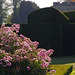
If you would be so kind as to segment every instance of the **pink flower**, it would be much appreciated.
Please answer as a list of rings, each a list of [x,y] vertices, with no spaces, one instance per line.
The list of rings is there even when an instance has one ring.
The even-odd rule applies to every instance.
[[[20,43],[16,42],[15,41],[14,46],[19,46],[19,44]]]
[[[29,51],[32,51],[32,49],[29,45],[28,47]]]
[[[51,62],[52,59],[48,56],[47,55],[46,60],[49,62]]]
[[[34,47],[37,48],[39,44],[36,40],[35,42],[32,43],[34,43]]]
[[[24,56],[23,59],[26,60],[27,58],[27,56]]]
[[[17,33],[19,33],[18,29],[16,32]]]
[[[6,36],[4,36],[0,38],[2,39],[0,40],[4,40],[6,37]]]
[[[4,23],[1,27],[5,27]]]
[[[42,59],[46,59],[47,55],[45,54],[45,50],[44,49],[42,50],[39,52],[38,53],[38,57],[39,55]]]
[[[0,53],[5,53],[5,50],[0,50]]]
[[[42,62],[42,64],[40,64],[44,70],[45,66]]]
[[[31,67],[27,66],[27,69],[30,70],[30,68]]]
[[[49,66],[49,62],[44,62],[46,68],[47,67]]]
[[[16,29],[17,30],[19,30],[20,26],[19,24],[13,24],[12,27],[14,26]]]
[[[24,38],[25,36],[21,34],[20,33],[20,37]]]
[[[13,60],[18,61],[20,61],[20,56],[18,55],[12,55],[13,59]]]
[[[8,62],[7,65],[10,66],[11,66],[11,62]]]
[[[52,72],[56,73],[56,71],[54,70],[50,70],[51,74]]]
[[[0,61],[3,61],[3,59],[0,59]]]
[[[5,45],[5,47],[10,47],[8,48],[12,47],[9,45]]]
[[[24,41],[24,42],[21,43],[21,45],[28,46],[30,45],[28,43]]]
[[[43,49],[41,50],[37,53],[40,57],[41,56],[46,53],[44,52],[47,50]]]
[[[42,60],[42,64],[44,67],[48,67],[49,66],[49,62],[47,62],[44,60]]]
[[[12,57],[10,56],[5,56],[7,57],[3,57],[3,60],[6,62],[8,62],[12,60]]]
[[[54,50],[52,49],[48,49],[50,50],[46,51],[46,54],[50,56],[52,53],[53,55]]]
[[[0,62],[1,65],[4,65],[2,64],[4,63]]]

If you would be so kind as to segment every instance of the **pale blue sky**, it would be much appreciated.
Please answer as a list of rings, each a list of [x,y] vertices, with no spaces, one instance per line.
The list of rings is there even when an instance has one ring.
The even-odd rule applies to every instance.
[[[32,1],[36,3],[40,8],[49,7],[53,5],[53,2],[57,2],[59,0],[24,0],[27,1]]]
[[[49,7],[53,5],[53,2],[62,1],[64,0],[24,0],[27,1],[31,1],[36,3],[40,8]],[[5,0],[9,3],[13,0]]]

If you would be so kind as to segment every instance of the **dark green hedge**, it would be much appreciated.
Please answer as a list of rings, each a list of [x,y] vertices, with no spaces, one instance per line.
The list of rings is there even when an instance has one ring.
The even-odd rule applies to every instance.
[[[64,55],[75,55],[75,24],[73,23],[69,23],[71,24],[64,24],[63,27],[63,49]]]
[[[33,41],[38,41],[39,43],[39,47],[47,49],[51,49],[49,48],[54,49],[54,54],[52,55],[62,55],[63,54],[62,49],[62,36],[63,38],[62,33],[62,25],[60,24],[54,24],[56,23],[52,24],[47,24],[49,23],[45,24],[44,23],[42,24],[23,24],[21,25],[22,29],[20,30],[22,30],[22,34],[23,34],[27,37],[28,37]]]
[[[62,55],[63,54],[62,49],[63,51],[62,46],[62,39],[63,41],[62,36],[63,38],[62,33],[62,25],[57,23],[58,24],[20,24],[21,28],[20,29],[20,33],[18,34],[22,34],[29,38],[33,41],[38,41],[39,42],[39,46],[40,48],[44,48],[48,50],[49,49],[54,49],[54,55],[53,53],[54,57],[56,55]],[[11,26],[11,24],[7,24],[7,26]]]
[[[70,23],[72,24],[67,23],[69,24],[65,24],[51,23],[47,24],[49,23],[45,24],[47,23],[40,23],[38,24],[19,24],[21,25],[20,32],[19,34],[23,34],[27,37],[28,37],[33,41],[38,41],[39,43],[39,47],[47,49],[47,50],[51,48],[52,49],[54,49],[54,53],[53,56],[57,56],[68,55],[75,55],[75,24],[73,23],[74,24]]]
[[[75,23],[75,11],[65,11],[67,12],[62,12],[70,19],[70,23]]]
[[[21,30],[22,34],[23,34],[28,37],[31,38],[32,41],[38,41],[39,43],[39,47],[47,49],[51,48],[54,49],[54,54],[52,55],[56,56],[61,55],[59,56],[66,55],[75,55],[75,24],[68,24],[70,23],[66,24],[60,24],[56,23],[52,24],[54,23],[47,24],[49,23],[46,24],[42,23],[44,24],[40,23],[42,24],[23,24],[21,25],[22,29],[21,28],[22,32]]]
[[[28,15],[28,23],[68,23],[69,22],[69,18],[60,11],[53,7],[47,7],[49,8],[45,8],[37,10],[33,12]]]

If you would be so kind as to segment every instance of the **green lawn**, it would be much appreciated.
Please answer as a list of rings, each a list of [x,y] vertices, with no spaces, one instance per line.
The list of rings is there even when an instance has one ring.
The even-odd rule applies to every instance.
[[[51,64],[55,64],[68,65],[73,65],[73,70],[71,74],[69,75],[75,75],[75,56],[65,56],[61,57],[52,57],[52,61]]]

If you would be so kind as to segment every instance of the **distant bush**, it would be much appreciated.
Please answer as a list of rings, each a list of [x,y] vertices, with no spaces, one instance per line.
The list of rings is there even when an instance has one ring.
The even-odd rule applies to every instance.
[[[9,25],[11,23],[27,23],[27,18],[28,14],[35,10],[39,9],[39,6],[36,6],[38,5],[33,2],[29,1],[23,1],[25,0],[21,1],[20,6],[17,8],[14,7],[14,12],[9,16],[8,17],[8,21]]]
[[[47,7],[49,8],[45,8],[37,10],[33,12],[28,15],[28,23],[68,23],[69,22],[69,18],[60,11],[53,7]]]
[[[67,12],[62,12],[70,19],[70,23],[75,23],[75,11],[65,11]]]

